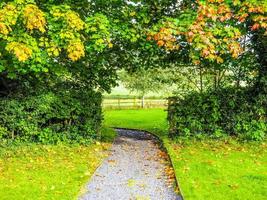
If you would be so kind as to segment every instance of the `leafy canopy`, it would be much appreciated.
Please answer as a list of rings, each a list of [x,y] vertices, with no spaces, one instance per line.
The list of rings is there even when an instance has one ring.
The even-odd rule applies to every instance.
[[[0,72],[8,71],[9,77],[13,78],[18,74],[37,73],[47,72],[57,63],[75,62],[85,57],[86,52],[95,51],[101,51],[106,47],[111,45],[109,35],[109,23],[107,18],[103,15],[98,13],[81,18],[79,14],[71,9],[71,7],[65,4],[58,5],[48,4],[42,4],[42,9],[38,6],[34,0],[16,0],[5,2],[0,4],[0,60]]]
[[[240,43],[243,36],[261,30],[265,36],[267,33],[267,5],[266,1],[257,0],[249,1],[242,1],[236,0],[232,1],[224,0],[200,0],[195,3],[189,4],[188,8],[183,10],[178,17],[166,17],[158,24],[156,24],[148,36],[147,40],[156,40],[158,47],[164,47],[168,51],[174,51],[182,49],[186,47],[190,49],[190,57],[195,64],[198,64],[204,60],[207,60],[212,62],[223,63],[229,56],[236,59],[241,55],[244,50]],[[191,8],[196,8],[195,10]]]

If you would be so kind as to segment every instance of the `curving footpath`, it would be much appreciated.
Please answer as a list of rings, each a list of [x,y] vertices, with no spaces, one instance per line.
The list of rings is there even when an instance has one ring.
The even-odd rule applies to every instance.
[[[161,152],[154,137],[146,133],[139,131],[125,130],[119,129],[116,131],[120,134],[115,141],[111,150],[111,154],[96,171],[86,188],[86,193],[81,196],[78,200],[179,200],[182,198],[174,192],[172,184],[168,183],[168,178],[165,172],[168,162],[159,156],[160,152]]]

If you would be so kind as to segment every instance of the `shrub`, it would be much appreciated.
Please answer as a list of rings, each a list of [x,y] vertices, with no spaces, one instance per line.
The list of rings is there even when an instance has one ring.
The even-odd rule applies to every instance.
[[[174,97],[169,99],[168,117],[170,128],[170,132],[171,136],[195,136],[208,135],[212,137],[221,137],[226,134],[236,136],[248,140],[261,140],[265,137],[267,129],[266,122],[267,116],[266,118],[267,101],[266,96],[262,95],[255,96],[251,95],[251,91],[245,90],[238,90],[233,88],[220,89],[222,90],[208,92],[200,94],[201,93],[193,93],[183,99]]]
[[[78,90],[72,89],[67,90],[62,88],[62,89],[55,91],[41,91],[32,93],[25,95],[14,95],[0,99],[0,139],[10,141],[35,142],[48,144],[61,142],[76,143],[87,143],[98,137],[98,130],[100,126],[102,118],[101,107],[101,94],[89,89]]]

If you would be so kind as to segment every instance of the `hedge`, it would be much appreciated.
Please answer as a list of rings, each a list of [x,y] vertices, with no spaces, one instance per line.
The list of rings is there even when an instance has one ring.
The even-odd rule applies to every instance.
[[[17,94],[6,97],[0,99],[0,140],[4,141],[23,142],[31,142],[51,144],[62,142],[75,143],[87,143],[98,137],[98,130],[101,124],[102,117],[101,108],[101,103],[102,99],[101,94],[90,89],[67,89],[59,89],[57,90],[46,90],[24,95],[19,95]]]
[[[260,94],[262,95],[253,96],[251,90],[245,89],[228,88],[219,90],[202,93],[194,93],[184,98],[173,97],[169,99],[168,114],[168,118],[170,130],[169,129],[171,137],[182,136],[195,136],[199,137],[203,136],[220,137],[227,135],[235,136],[247,140],[263,140],[266,135],[267,129],[266,117],[267,101],[266,95]]]

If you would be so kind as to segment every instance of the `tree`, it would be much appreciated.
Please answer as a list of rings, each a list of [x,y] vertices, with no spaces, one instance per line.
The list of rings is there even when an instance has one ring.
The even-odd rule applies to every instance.
[[[162,21],[155,25],[148,35],[148,40],[155,40],[159,47],[164,47],[167,52],[178,52],[187,48],[191,64],[204,65],[206,68],[210,66],[215,67],[220,71],[225,70],[226,65],[221,65],[227,61],[239,58],[248,51],[245,46],[254,43],[254,49],[250,49],[251,53],[256,52],[260,66],[258,70],[258,80],[264,80],[259,82],[265,82],[266,72],[266,46],[267,20],[266,16],[267,10],[267,3],[264,1],[241,1],[237,0],[233,1],[219,0],[194,1],[184,1],[184,7],[180,14],[175,17],[166,16]],[[242,43],[244,37],[250,38],[244,46]],[[257,84],[262,91],[263,89],[263,84]],[[248,66],[254,63],[250,62]]]
[[[109,50],[112,46],[110,29],[111,29],[110,23],[107,17],[100,13],[84,13],[81,7],[75,6],[73,1],[72,7],[59,1],[17,0],[10,1],[7,0],[0,3],[0,87],[1,93],[7,95],[14,89],[26,84],[35,85],[44,82],[44,85],[50,85],[46,81],[54,82],[60,77],[60,79],[71,79],[84,85],[90,85],[91,88],[96,88],[104,90],[109,90],[111,85],[115,85],[115,72],[106,66],[103,56],[105,50]],[[78,6],[80,2],[76,2]]]
[[[138,69],[138,71],[132,72],[131,73],[124,71],[120,71],[119,75],[120,79],[120,80],[124,86],[126,88],[132,92],[136,92],[141,96],[142,100],[142,108],[144,108],[145,104],[145,95],[150,92],[157,92],[161,91],[167,85],[163,83],[164,78],[162,77],[166,75],[167,74],[162,73],[163,71],[156,69],[150,69],[146,70],[141,68],[142,69]]]

